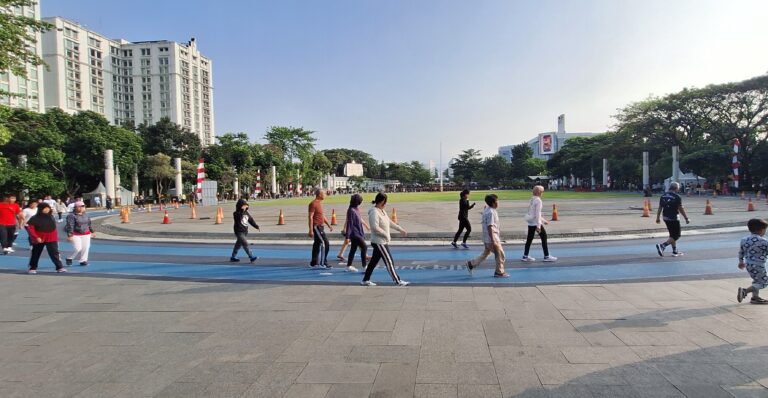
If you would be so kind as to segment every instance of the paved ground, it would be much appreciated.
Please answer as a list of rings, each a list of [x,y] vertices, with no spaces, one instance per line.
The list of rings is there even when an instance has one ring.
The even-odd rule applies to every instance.
[[[594,200],[571,200],[558,203],[559,221],[551,223],[547,228],[551,236],[577,236],[614,234],[618,232],[658,232],[664,230],[664,225],[655,224],[658,197],[652,197],[654,211],[649,218],[641,218],[643,199],[640,195],[630,194],[623,198],[602,198],[597,194]],[[147,238],[167,238],[231,239],[231,214],[233,210],[233,203],[221,204],[225,215],[223,225],[214,225],[216,207],[197,207],[197,220],[190,219],[190,209],[170,209],[171,225],[162,225],[163,213],[155,211],[151,213],[132,212],[130,224],[121,224],[117,217],[108,218],[98,225],[100,229],[113,235]],[[426,203],[389,203],[388,210],[396,209],[399,223],[408,230],[410,238],[447,240],[452,237],[458,225],[456,220],[457,204],[452,202],[430,202]],[[693,221],[690,227],[697,228],[720,226],[744,225],[750,217],[768,217],[768,204],[763,200],[755,201],[756,212],[747,212],[747,202],[734,197],[705,198],[701,197],[684,197],[684,203]],[[262,232],[253,234],[255,239],[306,239],[306,204],[283,208],[286,225],[277,226],[279,208],[259,206],[251,209],[256,220],[262,227]],[[523,239],[526,229],[523,218],[529,201],[501,201],[499,211],[501,222],[502,236],[507,239]],[[473,239],[480,239],[479,223],[483,205],[481,200],[470,213],[470,220],[474,225]],[[338,231],[343,224],[346,207],[334,206],[324,206],[329,220],[332,209],[337,211]],[[706,199],[713,202],[714,216],[703,216]],[[547,199],[545,192],[544,201],[547,218],[551,215],[552,200]],[[341,236],[335,232],[330,235],[335,238]],[[369,205],[363,204],[363,208],[366,212]]]
[[[280,286],[89,278],[54,275],[35,276],[0,274],[0,396],[5,397],[578,397],[768,397],[768,324],[767,307],[735,303],[735,291],[746,279],[568,286],[508,287],[440,287]]]

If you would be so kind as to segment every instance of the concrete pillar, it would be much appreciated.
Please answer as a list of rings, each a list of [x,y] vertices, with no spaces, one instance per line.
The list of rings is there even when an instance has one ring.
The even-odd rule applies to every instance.
[[[649,185],[649,154],[648,150],[643,152],[642,179],[643,189],[646,189]]]
[[[679,182],[679,147],[677,146],[673,146],[672,149],[672,177],[671,182]]]
[[[274,196],[278,193],[277,185],[276,170],[276,166],[272,166],[271,171],[271,192]]]
[[[105,150],[104,156],[105,166],[105,181],[106,195],[110,196],[115,199],[115,177],[113,155],[113,150]]]
[[[177,200],[181,201],[183,196],[183,186],[182,175],[181,158],[174,158],[175,176],[175,183],[176,195],[179,199]]]
[[[608,180],[609,176],[608,167],[608,161],[605,157],[603,160],[603,167],[602,184],[604,188],[607,188],[609,182]]]
[[[591,181],[590,179],[591,184],[590,186],[593,191],[595,189],[596,181],[594,175],[594,171],[591,167]]]
[[[233,187],[233,199],[236,200],[240,198],[239,183],[239,177],[236,176],[234,180]]]
[[[139,194],[139,184],[137,168],[135,168],[132,178],[132,191],[134,196],[138,196]]]

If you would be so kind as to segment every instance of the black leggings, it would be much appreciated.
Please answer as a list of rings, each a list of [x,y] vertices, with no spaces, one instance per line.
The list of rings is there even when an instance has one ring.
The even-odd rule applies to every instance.
[[[49,256],[57,270],[64,268],[60,258],[58,247],[58,242],[48,242],[46,243],[37,243],[32,246],[31,259],[30,257],[29,270],[37,270],[38,266],[39,259],[41,255],[44,248],[46,248]]]
[[[361,237],[349,237],[351,245],[349,255],[347,262],[347,267],[352,266],[353,261],[355,253],[358,248],[360,249],[360,255],[362,263],[362,267],[365,268],[366,266],[367,246],[364,239]]]
[[[313,236],[314,240],[312,250],[312,254],[311,261],[310,265],[314,266],[319,264],[320,265],[327,265],[327,259],[330,248],[329,247],[329,242],[325,233],[323,225],[314,225],[313,228]],[[322,258],[318,259],[318,257],[321,253],[321,247],[322,249]]]
[[[525,247],[524,254],[526,257],[529,253],[530,247],[532,243],[534,236],[536,232],[536,226],[528,226],[528,232]],[[545,257],[549,255],[547,243],[547,235],[543,224],[540,228],[539,236],[541,240],[543,252]]]
[[[253,257],[247,239],[247,232],[235,232],[236,240],[231,257],[236,257],[238,252],[240,248],[243,248],[244,252],[248,255],[249,259]]]
[[[14,240],[15,240],[15,236],[16,226],[14,225],[0,225],[0,243],[2,244],[2,248],[11,248]]]
[[[396,284],[400,282],[400,279],[395,270],[394,265],[388,245],[384,244],[378,244],[372,243],[373,253],[371,260],[367,266],[363,281],[369,281],[373,271],[377,265],[380,259],[382,259],[391,277]]]
[[[457,242],[463,230],[466,229],[462,242],[465,244],[471,231],[471,226],[469,220],[466,218],[460,218],[459,221],[459,226],[458,230],[455,235],[453,241],[454,243]]]

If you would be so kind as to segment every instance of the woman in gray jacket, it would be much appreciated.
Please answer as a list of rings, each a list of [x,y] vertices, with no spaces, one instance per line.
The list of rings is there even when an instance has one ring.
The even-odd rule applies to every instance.
[[[384,209],[387,202],[387,195],[383,193],[378,193],[373,202],[374,206],[368,212],[371,235],[371,244],[373,248],[373,254],[371,259],[366,268],[365,274],[361,285],[366,286],[376,286],[376,283],[370,281],[371,276],[380,259],[383,260],[386,267],[395,284],[401,286],[406,286],[410,283],[400,279],[395,270],[393,261],[388,244],[391,240],[390,232],[390,228],[400,231],[404,235],[408,234],[406,230],[397,224],[391,221]]]
[[[81,201],[77,201],[74,206],[73,212],[68,215],[66,219],[66,224],[64,229],[67,234],[67,240],[71,242],[74,248],[74,253],[66,258],[66,264],[71,265],[75,257],[78,257],[79,266],[88,266],[88,258],[91,238],[94,232],[90,218],[86,213],[85,204]]]

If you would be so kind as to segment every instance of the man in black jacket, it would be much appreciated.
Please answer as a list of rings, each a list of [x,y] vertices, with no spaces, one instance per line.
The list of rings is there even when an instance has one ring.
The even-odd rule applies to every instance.
[[[236,241],[233,250],[230,262],[237,262],[241,261],[237,258],[237,254],[241,246],[249,258],[250,263],[254,263],[259,257],[252,255],[247,239],[248,229],[249,224],[260,231],[260,229],[253,218],[248,211],[249,205],[245,199],[239,199],[236,205],[236,209],[233,214],[234,220],[234,232],[236,237]]]
[[[461,246],[466,249],[470,249],[466,242],[471,231],[471,226],[468,217],[468,211],[474,207],[475,203],[474,202],[471,206],[468,199],[470,191],[466,189],[460,193],[460,205],[458,217],[459,223],[459,228],[451,244],[454,248],[458,248],[457,243],[456,243],[463,230],[466,229]]]

